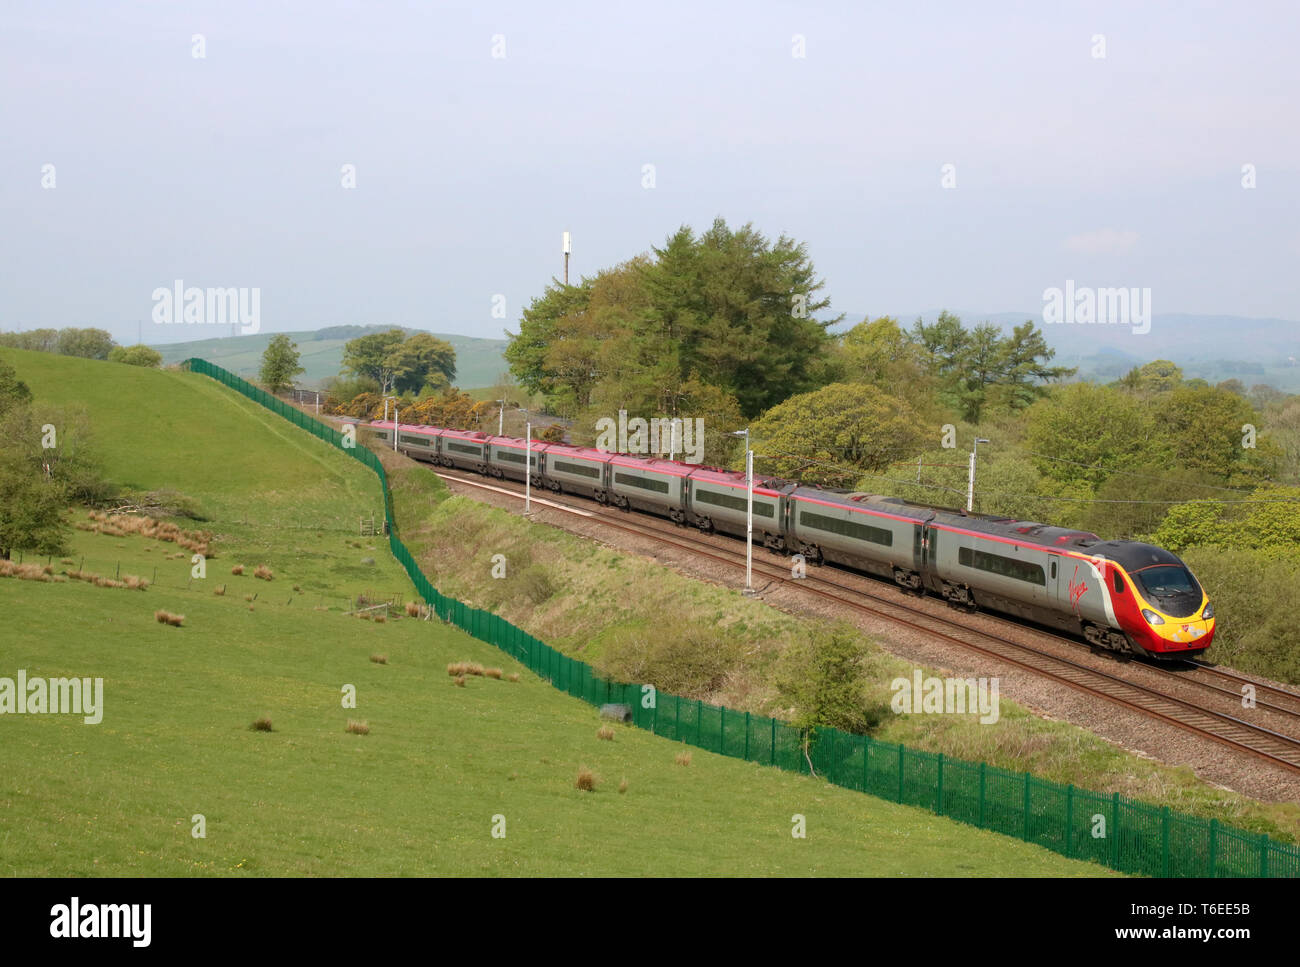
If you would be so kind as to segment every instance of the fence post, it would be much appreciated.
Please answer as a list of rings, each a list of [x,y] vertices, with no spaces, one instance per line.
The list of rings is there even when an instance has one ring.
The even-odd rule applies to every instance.
[[[1111,867],[1119,870],[1119,793],[1115,792],[1112,797],[1112,818],[1110,830],[1111,844]]]
[[[1162,852],[1162,877],[1168,878],[1170,874],[1170,808],[1166,806],[1161,809],[1162,828],[1161,832]]]
[[[724,755],[725,745],[725,716],[726,710],[725,706],[720,706],[720,724],[719,753]]]
[[[1268,851],[1269,837],[1267,833],[1261,834],[1260,847],[1260,877],[1269,877]]]
[[[1030,838],[1030,821],[1031,817],[1030,804],[1031,795],[1030,778],[1030,774],[1026,771],[1024,775],[1023,806],[1023,840],[1027,842]]]
[[[746,710],[745,717],[745,730],[744,753],[744,758],[747,762],[749,758],[749,745],[750,727],[751,713]]]
[[[904,770],[905,766],[904,761],[905,747],[900,741],[899,745],[898,764],[898,794],[897,801],[902,804],[904,797]]]
[[[1211,819],[1209,830],[1209,877],[1214,879],[1217,875],[1217,859],[1216,855],[1218,834],[1218,824],[1216,819]]]
[[[870,736],[864,736],[863,756],[862,789],[865,793],[868,788],[868,777],[869,775],[868,766],[872,745],[872,741]]]
[[[776,723],[775,717],[770,718],[771,724],[770,762],[773,766],[775,762]]]
[[[697,700],[697,732],[695,745],[702,748],[701,741],[702,719],[702,700]]]
[[[986,815],[986,763],[982,762],[979,765],[979,792],[978,815],[978,826],[985,829]]]
[[[836,735],[838,730],[834,728],[830,728],[831,748],[831,758],[830,767],[827,778],[831,783],[835,783],[835,774],[837,759],[836,754],[837,744]]]
[[[1072,837],[1074,806],[1074,793],[1075,787],[1070,783],[1067,788],[1065,831],[1065,856],[1068,858],[1072,857]]]

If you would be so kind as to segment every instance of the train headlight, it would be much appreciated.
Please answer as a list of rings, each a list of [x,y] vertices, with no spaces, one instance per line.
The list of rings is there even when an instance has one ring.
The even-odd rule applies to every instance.
[[[1214,612],[1213,605],[1208,602],[1202,614],[1202,619],[1212,619],[1214,616]]]
[[[1142,609],[1142,614],[1149,624],[1153,626],[1164,624],[1164,619],[1158,614],[1148,609]]]

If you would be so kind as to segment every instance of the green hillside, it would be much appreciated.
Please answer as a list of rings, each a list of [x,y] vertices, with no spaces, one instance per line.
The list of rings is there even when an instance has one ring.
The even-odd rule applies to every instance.
[[[163,364],[168,365],[192,357],[204,358],[246,378],[255,379],[261,364],[261,356],[275,333],[262,332],[249,335],[226,336],[180,343],[160,344],[152,346],[163,355]],[[297,344],[305,371],[296,382],[302,388],[318,388],[324,380],[338,376],[345,342],[363,332],[363,327],[331,327],[311,332],[296,332],[288,334]],[[434,333],[437,337],[450,343],[456,351],[457,385],[464,389],[491,386],[507,368],[502,354],[507,344],[505,339],[474,338],[459,335]],[[376,330],[390,327],[368,327]]]
[[[494,649],[446,625],[403,617],[378,624],[342,614],[357,594],[411,596],[412,589],[381,540],[357,537],[355,520],[379,506],[376,481],[362,466],[206,378],[34,353],[5,352],[41,401],[87,405],[111,476],[140,488],[178,488],[197,502],[216,536],[206,578],[191,578],[189,553],[152,538],[75,531],[70,554],[51,568],[154,578],[147,591],[0,578],[1,676],[90,676],[104,679],[104,721],[92,726],[71,715],[6,715],[0,722],[0,875],[653,875],[690,874],[889,875],[1074,875],[1106,872],[1023,843],[802,777],[695,750],[688,766],[673,761],[684,747],[627,727],[602,742],[595,711],[530,675]],[[503,669],[503,680],[473,676],[460,688],[446,675],[446,663],[465,660]],[[599,779],[594,792],[578,791],[574,779],[584,765]],[[157,608],[186,616],[180,628],[155,622]],[[807,838],[791,837],[793,815],[806,817]],[[345,685],[356,686],[357,708],[341,707]],[[349,719],[367,723],[367,736],[345,732]],[[272,719],[271,733],[248,728],[261,715]],[[272,568],[270,582],[250,576],[258,563]],[[505,838],[492,836],[494,817],[505,817]],[[201,814],[207,837],[190,834]]]

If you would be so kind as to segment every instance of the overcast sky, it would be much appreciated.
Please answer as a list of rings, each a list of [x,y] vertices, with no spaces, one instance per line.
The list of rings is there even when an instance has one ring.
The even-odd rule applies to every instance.
[[[683,223],[705,229],[715,216],[805,241],[837,312],[904,313],[944,306],[1040,312],[1048,286],[1150,286],[1154,311],[1300,318],[1299,6],[1292,3],[617,3],[31,2],[0,4],[0,329],[97,324],[127,343],[222,334],[150,322],[157,287],[258,287],[262,330],[292,330],[347,323],[388,323],[496,338],[562,268],[561,232],[572,231],[574,278],[647,250]],[[1253,165],[1256,188],[1243,188],[1243,166]],[[355,165],[355,188],[344,188],[344,165]],[[496,296],[504,296],[506,319],[492,316]]]

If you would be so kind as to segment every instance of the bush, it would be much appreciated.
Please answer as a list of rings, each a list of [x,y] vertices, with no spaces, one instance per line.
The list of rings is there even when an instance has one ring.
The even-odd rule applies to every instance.
[[[1210,660],[1283,682],[1300,685],[1300,634],[1293,617],[1300,607],[1300,563],[1290,556],[1269,551],[1194,547],[1183,551],[1184,561],[1200,581],[1216,613],[1216,635],[1206,655]]]
[[[832,727],[848,733],[866,734],[881,723],[889,706],[887,702],[875,699],[870,695],[866,663],[869,652],[865,641],[855,629],[845,624],[838,624],[787,646],[778,661],[776,679],[784,699],[796,709],[792,722],[802,728]]]
[[[585,766],[581,766],[575,784],[576,788],[583,791],[594,791],[597,784],[597,778],[591,770]]]
[[[626,626],[612,631],[598,661],[600,675],[608,679],[637,682],[653,682],[658,689],[687,697],[701,698],[723,687],[729,675],[741,668],[743,656],[736,635],[720,634],[714,626],[682,617],[666,616],[652,628]]]

